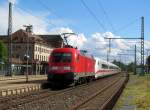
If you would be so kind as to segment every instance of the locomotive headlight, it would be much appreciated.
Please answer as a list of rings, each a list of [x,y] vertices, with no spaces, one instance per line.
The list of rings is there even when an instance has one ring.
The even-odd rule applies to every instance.
[[[66,66],[65,65],[64,70],[71,70],[71,67],[70,66]]]
[[[49,69],[52,70],[57,70],[59,68],[57,66],[53,66]]]

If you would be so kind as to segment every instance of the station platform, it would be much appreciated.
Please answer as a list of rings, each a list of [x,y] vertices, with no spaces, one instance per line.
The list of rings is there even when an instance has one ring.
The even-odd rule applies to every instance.
[[[26,76],[24,75],[20,75],[22,76],[11,76],[13,77],[5,76],[0,76],[0,97],[12,95],[15,95],[27,92],[33,91],[40,90],[43,83],[46,83],[47,79],[47,75],[29,75],[28,78],[28,82],[26,82]]]

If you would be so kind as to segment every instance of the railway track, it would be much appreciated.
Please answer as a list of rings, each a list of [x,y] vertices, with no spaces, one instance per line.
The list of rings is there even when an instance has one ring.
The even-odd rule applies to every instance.
[[[49,108],[59,110],[60,108],[63,109],[73,109],[73,105],[80,101],[79,100],[83,101],[87,100],[87,96],[91,96],[89,94],[93,93],[93,91],[95,91],[99,90],[99,88],[104,91],[106,90],[106,86],[114,81],[118,81],[118,78],[120,78],[120,75],[115,75],[113,76],[104,78],[100,80],[97,80],[88,84],[83,84],[76,87],[72,87],[61,90],[51,91],[53,90],[38,91],[40,92],[29,94],[24,96],[20,96],[12,98],[9,99],[9,97],[4,101],[0,102],[0,108],[3,109],[1,110],[6,109],[4,110],[12,108],[16,109],[19,107],[23,108],[23,110],[31,109],[36,110],[36,109],[47,110],[51,109]],[[83,95],[80,93],[84,93]],[[69,99],[69,104],[68,102]],[[110,84],[109,86],[111,86]],[[43,105],[41,105],[42,103]],[[64,105],[65,103],[65,107]],[[82,105],[81,103],[80,105]],[[38,108],[36,108],[37,106]],[[42,107],[41,109],[40,107]],[[44,101],[44,104],[43,103]]]
[[[22,99],[28,97],[32,95],[36,95],[45,93],[49,91],[49,89],[44,89],[46,90],[42,90],[30,92],[17,95],[9,96],[4,97],[0,97],[0,105],[2,105],[4,103],[9,103],[7,102],[11,101],[19,99]]]
[[[86,109],[91,110],[111,110],[112,105],[110,101],[112,101],[113,97],[116,95],[118,95],[118,90],[119,92],[122,86],[126,82],[126,78],[122,79],[118,79],[109,84],[107,84],[107,86],[98,91],[94,94],[88,97],[84,100],[83,101],[79,101],[76,105],[72,106],[69,110],[81,110],[85,109],[86,110]]]
[[[72,90],[76,88],[74,87],[69,87],[71,88],[67,88],[62,90],[57,91],[59,90],[53,90],[47,89],[34,92],[27,93],[23,94],[17,96],[16,94],[16,96],[0,97],[0,108],[3,109],[7,109],[11,108],[16,107],[19,105],[20,105],[36,101],[42,99],[49,97],[49,96],[62,95],[65,93],[72,91]],[[83,84],[76,87],[77,88],[82,88],[82,86],[88,86],[87,84]],[[91,83],[92,85],[92,82]]]

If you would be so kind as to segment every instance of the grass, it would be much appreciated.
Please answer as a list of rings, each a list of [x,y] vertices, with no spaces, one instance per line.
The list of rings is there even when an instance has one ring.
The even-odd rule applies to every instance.
[[[123,94],[122,95],[117,103],[116,108],[122,109],[121,108],[126,105],[131,106],[135,106],[137,110],[150,110],[150,75],[140,76],[134,75],[130,75],[130,80],[125,89],[124,90]]]

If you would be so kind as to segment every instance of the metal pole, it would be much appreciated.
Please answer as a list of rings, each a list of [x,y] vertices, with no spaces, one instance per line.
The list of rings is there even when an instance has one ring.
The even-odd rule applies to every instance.
[[[147,53],[146,62],[147,60],[146,65],[147,65],[146,68],[147,71],[146,72],[148,75],[148,51],[147,49]]]
[[[141,70],[143,71],[144,74],[144,17],[142,17],[142,26],[141,27],[143,28],[141,29],[142,31],[141,31],[141,37],[140,38],[108,38],[108,37],[104,37],[105,39],[141,39],[141,64],[142,64],[141,67],[143,68]],[[142,65],[143,65],[143,66]]]
[[[12,36],[11,38],[12,30],[12,4],[13,3],[9,2],[9,12],[8,25],[8,40],[9,38],[8,45],[8,51],[9,49],[8,56],[8,75],[12,76],[12,67],[11,69],[12,61]]]
[[[135,46],[135,58],[134,69],[134,73],[136,76],[136,44]]]
[[[27,53],[26,58],[27,58],[26,61],[27,59],[26,68],[27,68],[26,75],[26,82],[28,82],[28,78],[29,80],[28,75],[29,75],[28,72],[29,72],[28,69],[29,57],[30,57],[29,54],[29,33],[31,33],[32,25],[26,26],[27,25],[23,26],[26,27],[27,37],[27,48],[26,55]]]
[[[29,32],[27,35],[27,66],[26,64],[27,68],[26,77],[26,82],[28,82],[28,62],[29,50]]]
[[[141,70],[140,75],[144,75],[144,17],[141,17]]]
[[[107,63],[109,61],[108,57],[108,53],[109,53],[107,48]]]
[[[111,51],[111,39],[109,39],[109,54]]]
[[[108,61],[109,63],[109,59],[111,51],[111,39],[109,39],[109,52],[108,57]]]
[[[119,65],[121,69],[121,54],[119,58],[120,58]]]
[[[19,57],[19,66],[18,69],[19,67],[18,72],[20,75],[21,71],[20,73],[21,67],[20,56]]]
[[[111,50],[111,38],[109,38],[109,45],[108,43],[109,47],[107,50],[107,62],[109,62],[109,58]]]

